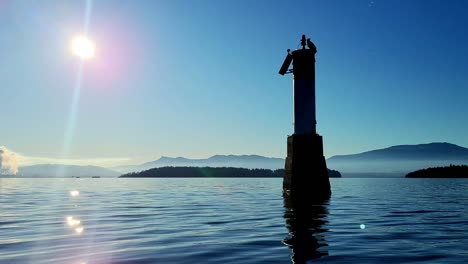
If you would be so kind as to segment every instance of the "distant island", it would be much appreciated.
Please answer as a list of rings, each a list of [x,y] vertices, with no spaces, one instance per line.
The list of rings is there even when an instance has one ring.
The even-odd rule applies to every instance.
[[[124,174],[133,172],[137,172],[154,168],[165,167],[225,167],[246,168],[250,169],[261,168],[274,170],[284,168],[285,160],[281,158],[266,157],[258,155],[215,155],[208,158],[193,159],[182,157],[169,157],[163,156],[157,160],[152,161],[137,165],[132,165],[120,166],[109,168]]]
[[[327,161],[328,167],[339,170],[344,177],[403,177],[408,173],[424,168],[435,167],[442,167],[451,165],[464,165],[468,164],[468,149],[454,144],[441,142],[412,145],[398,145],[382,149],[378,149],[356,154],[331,156]]]
[[[211,177],[222,178],[279,178],[284,176],[284,169],[271,170],[269,169],[251,169],[245,168],[223,167],[161,167],[159,168],[155,168],[139,172],[130,173],[120,176],[120,178],[177,178],[187,177],[188,178],[207,178]],[[328,174],[330,178],[337,178],[341,177],[340,172],[328,169]]]
[[[418,170],[407,174],[405,177],[408,178],[468,178],[468,166],[466,165],[449,165],[451,166],[441,167],[437,167]]]

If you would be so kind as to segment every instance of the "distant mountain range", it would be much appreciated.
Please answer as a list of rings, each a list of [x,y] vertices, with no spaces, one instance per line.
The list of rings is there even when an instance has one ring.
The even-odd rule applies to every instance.
[[[39,165],[34,165],[30,166],[20,167],[18,172],[17,177],[90,177],[94,176],[107,177],[116,177],[122,174],[118,172],[110,169],[96,166],[83,166],[71,165],[49,164],[41,164]]]
[[[190,159],[182,157],[173,158],[164,156],[157,160],[138,165],[124,166],[113,167],[111,169],[122,173],[137,172],[153,168],[170,166],[175,167],[223,167],[246,168],[250,169],[257,168],[271,169],[272,170],[284,168],[284,159],[280,158],[272,158],[256,155],[217,155],[204,159]]]
[[[327,160],[328,167],[332,169],[338,170],[345,176],[356,175],[373,175],[380,174],[388,176],[403,176],[407,173],[412,171],[435,166],[447,166],[451,164],[456,165],[468,164],[468,149],[454,144],[446,143],[428,143],[430,144],[408,145],[401,145],[375,150],[365,152],[357,154],[333,156]]]
[[[339,171],[344,177],[361,176],[375,177],[388,176],[403,177],[408,172],[430,167],[468,164],[468,148],[463,147],[448,143],[431,143],[415,145],[402,145],[369,151],[357,154],[333,156],[327,160],[327,167]],[[93,166],[81,166],[48,164],[20,167],[17,176],[34,177],[90,177],[94,176],[109,177],[116,177],[122,174],[133,172],[138,172],[154,168],[167,167],[225,167],[253,169],[258,168],[274,170],[284,168],[284,158],[273,158],[256,155],[217,155],[204,159],[190,159],[182,157],[173,158],[164,156],[157,160],[138,165],[123,166],[108,168]]]

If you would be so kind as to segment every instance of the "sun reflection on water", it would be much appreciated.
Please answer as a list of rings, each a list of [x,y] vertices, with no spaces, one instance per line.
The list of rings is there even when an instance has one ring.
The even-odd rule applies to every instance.
[[[70,227],[73,227],[78,225],[82,222],[78,219],[76,219],[72,216],[68,216],[67,218],[67,222]]]
[[[74,229],[74,232],[77,234],[82,234],[84,230],[84,228],[81,224],[81,220],[78,218],[74,216],[68,215],[70,216],[66,216],[66,222],[69,227]],[[80,192],[77,190],[73,190],[69,192],[70,196],[74,197],[79,196]],[[77,207],[76,203],[73,207]]]
[[[84,230],[84,228],[82,227],[77,227],[76,229],[75,227],[75,231],[77,234],[81,234]]]
[[[66,221],[69,227],[74,228],[75,233],[80,234],[84,231],[84,227],[79,225],[81,224],[81,220],[72,216],[67,216],[66,219]]]

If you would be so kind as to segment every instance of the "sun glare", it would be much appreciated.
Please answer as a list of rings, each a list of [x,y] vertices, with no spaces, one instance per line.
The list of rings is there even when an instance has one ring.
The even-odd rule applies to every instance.
[[[75,37],[72,41],[72,53],[81,59],[85,60],[93,58],[95,54],[95,46],[94,42],[84,35],[80,35]]]

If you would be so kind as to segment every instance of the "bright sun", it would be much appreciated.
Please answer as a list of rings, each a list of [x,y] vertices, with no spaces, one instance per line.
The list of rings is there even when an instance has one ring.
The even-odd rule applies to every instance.
[[[84,60],[90,59],[94,57],[95,53],[95,46],[94,42],[90,40],[87,36],[83,35],[80,35],[75,37],[72,41],[72,50],[73,54]]]

